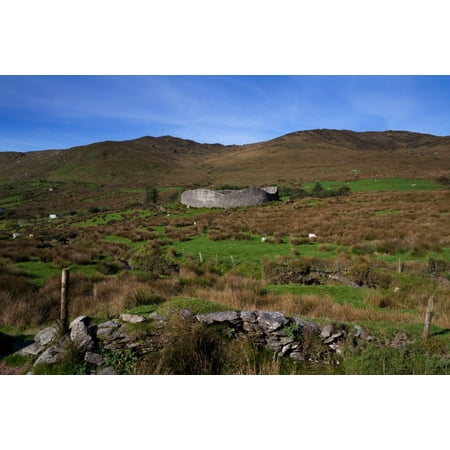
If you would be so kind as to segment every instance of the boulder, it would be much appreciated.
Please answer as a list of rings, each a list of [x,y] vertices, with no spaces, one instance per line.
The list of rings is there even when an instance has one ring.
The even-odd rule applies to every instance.
[[[216,312],[204,314],[198,314],[197,317],[198,321],[207,323],[207,324],[227,322],[234,323],[238,322],[240,318],[239,313],[234,311],[223,311],[219,312]]]
[[[284,327],[289,323],[288,319],[281,313],[277,312],[266,312],[265,311],[257,313],[257,321],[260,326],[264,331],[269,333]]]
[[[142,316],[134,314],[124,314],[126,313],[122,314],[119,317],[122,321],[132,323],[140,323],[145,321],[146,319]]]
[[[43,329],[35,335],[34,339],[36,343],[41,345],[42,346],[46,346],[49,344],[57,337],[58,333],[58,327],[54,326]]]
[[[35,366],[41,364],[54,364],[64,359],[70,347],[71,343],[69,338],[67,335],[62,338],[55,344],[47,348],[36,360],[33,365]]]
[[[15,354],[22,356],[36,356],[43,352],[46,348],[40,344],[36,342],[33,343],[15,352]]]
[[[327,324],[323,326],[321,331],[320,336],[322,339],[326,339],[330,337],[332,335],[334,328],[332,324]]]
[[[243,322],[256,323],[257,321],[257,316],[254,312],[246,311],[241,311],[240,316],[240,317]]]
[[[86,362],[94,364],[98,366],[104,364],[105,360],[105,358],[101,355],[100,354],[88,351],[85,355],[84,358],[84,359]]]
[[[90,327],[88,326],[89,322],[89,318],[86,316],[80,316],[71,323],[69,327],[70,331],[70,339],[78,349],[83,350],[89,350],[93,348],[94,342]]]
[[[297,316],[293,316],[293,321],[299,326],[299,330],[302,332],[307,332],[315,334],[319,334],[321,330],[319,325],[313,322],[305,320]]]

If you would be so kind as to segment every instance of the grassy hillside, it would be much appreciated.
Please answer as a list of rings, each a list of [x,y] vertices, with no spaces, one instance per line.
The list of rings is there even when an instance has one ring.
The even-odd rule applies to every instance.
[[[63,150],[16,153],[12,152],[0,153],[0,183],[20,182],[43,179],[55,182],[92,182],[110,185],[127,184],[131,186],[140,186],[150,183],[157,186],[190,185],[218,185],[225,184],[254,185],[336,179],[401,177],[414,178],[433,178],[450,173],[450,138],[414,133],[397,131],[360,133],[342,130],[313,130],[293,133],[269,141],[240,146],[223,146],[219,144],[203,144],[168,136],[155,138],[147,137],[121,142],[109,141]]]
[[[376,338],[364,348],[342,345],[342,365],[323,366],[320,370],[335,373],[449,373],[450,337],[450,237],[448,230],[450,191],[446,185],[450,176],[450,141],[446,138],[404,132],[356,133],[347,131],[317,130],[289,134],[271,141],[244,146],[229,147],[197,143],[169,137],[98,143],[62,151],[0,154],[0,332],[25,337],[59,318],[60,267],[71,267],[71,293],[70,316],[89,315],[97,321],[113,318],[124,311],[165,313],[177,308],[189,308],[197,312],[225,309],[279,311],[325,323],[361,326]],[[185,186],[266,185],[279,184],[282,200],[255,207],[235,208],[230,210],[185,208],[178,199]],[[424,313],[429,299],[433,297],[435,306],[429,339],[422,339]],[[390,344],[399,336],[406,336],[405,346],[399,350]],[[297,364],[295,373],[313,373],[319,369]],[[256,373],[282,373],[276,366]]]

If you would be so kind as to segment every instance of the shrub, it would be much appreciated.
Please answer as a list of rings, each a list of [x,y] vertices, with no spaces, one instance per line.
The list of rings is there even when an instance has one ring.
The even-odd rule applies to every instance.
[[[131,264],[133,269],[138,270],[149,272],[152,277],[169,276],[173,273],[179,271],[178,265],[172,261],[170,261],[164,257],[160,255],[142,254],[136,254],[133,259]]]
[[[380,272],[375,270],[369,263],[365,262],[361,262],[349,268],[346,274],[350,279],[360,286],[368,287],[372,287],[388,288],[392,280],[391,276],[385,273]]]
[[[96,270],[101,273],[105,275],[112,275],[117,273],[120,271],[120,267],[118,263],[117,262],[105,261],[100,261],[96,266]]]

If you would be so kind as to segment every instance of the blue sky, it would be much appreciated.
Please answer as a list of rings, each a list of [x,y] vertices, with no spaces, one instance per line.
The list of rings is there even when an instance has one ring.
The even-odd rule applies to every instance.
[[[99,141],[132,139],[147,135],[153,136],[170,135],[202,142],[229,144],[242,144],[271,139],[293,131],[318,128],[349,129],[359,131],[407,130],[442,135],[450,135],[450,76],[256,76],[0,76],[0,151],[20,151],[67,148]]]

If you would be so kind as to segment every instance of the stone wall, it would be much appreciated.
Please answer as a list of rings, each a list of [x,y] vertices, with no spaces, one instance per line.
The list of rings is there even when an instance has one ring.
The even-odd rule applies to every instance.
[[[197,314],[187,309],[183,309],[178,312],[182,323],[202,323],[209,325],[224,324],[230,338],[240,339],[245,338],[272,351],[277,358],[287,357],[294,361],[303,362],[323,363],[332,354],[340,354],[342,345],[351,341],[356,345],[357,341],[371,341],[371,336],[356,325],[352,327],[341,324],[326,324],[321,326],[297,316],[290,318],[279,312],[261,311],[226,311],[203,314]],[[61,361],[74,345],[82,352],[85,361],[91,365],[93,374],[116,374],[115,368],[108,364],[109,355],[115,352],[132,350],[137,358],[149,352],[160,352],[166,343],[164,334],[167,318],[154,313],[144,315],[122,314],[117,318],[92,326],[89,318],[85,316],[78,317],[70,324],[69,332],[63,336],[59,336],[57,327],[49,327],[39,332],[34,339],[34,343],[18,351],[20,355],[33,357],[35,366],[41,364],[53,364]],[[149,321],[152,325],[150,329],[144,327],[140,333],[129,329],[127,323],[137,324]],[[316,344],[311,348],[312,338]]]
[[[198,208],[202,207],[215,208],[228,208],[260,205],[267,202],[279,199],[278,190],[279,189],[275,186],[260,188],[251,188],[239,190],[221,190],[197,189],[184,191],[181,196],[181,203],[185,205]]]

